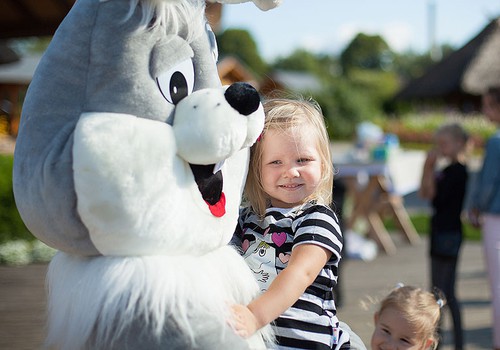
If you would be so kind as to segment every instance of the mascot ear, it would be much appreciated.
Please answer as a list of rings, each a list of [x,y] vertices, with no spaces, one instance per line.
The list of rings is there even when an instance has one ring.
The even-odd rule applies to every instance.
[[[214,2],[230,4],[242,3],[250,1],[253,1],[257,7],[264,11],[266,11],[270,9],[272,9],[280,5],[281,1],[282,0],[209,0],[210,2]]]

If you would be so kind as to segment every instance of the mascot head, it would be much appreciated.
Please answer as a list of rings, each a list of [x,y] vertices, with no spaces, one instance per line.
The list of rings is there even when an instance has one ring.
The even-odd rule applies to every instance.
[[[156,0],[140,1],[118,0],[79,0],[58,29],[35,74],[23,109],[22,124],[16,151],[15,188],[16,200],[23,219],[33,234],[57,249],[77,255],[134,255],[170,253],[174,250],[192,249],[192,243],[184,242],[185,232],[198,232],[199,252],[227,243],[236,215],[246,168],[246,149],[255,141],[262,127],[263,117],[259,97],[253,88],[245,84],[236,84],[226,89],[221,87],[216,68],[217,48],[214,35],[204,17],[204,2],[197,0]],[[266,8],[276,5],[276,1],[258,0],[258,6]]]
[[[247,303],[256,295],[257,286],[241,258],[227,246],[236,224],[241,194],[247,170],[248,149],[262,131],[264,116],[259,96],[249,84],[239,83],[226,87],[221,86],[216,67],[217,49],[215,37],[204,17],[205,2],[201,0],[78,0],[60,26],[39,65],[26,96],[15,153],[14,192],[21,216],[32,233],[41,240],[60,251],[49,266],[49,344],[64,348],[122,349],[127,347],[137,349],[232,349],[247,348],[248,344],[231,332],[225,319],[228,303]],[[254,0],[257,6],[266,10],[278,5],[279,0]],[[217,1],[222,2],[245,2],[241,0]]]

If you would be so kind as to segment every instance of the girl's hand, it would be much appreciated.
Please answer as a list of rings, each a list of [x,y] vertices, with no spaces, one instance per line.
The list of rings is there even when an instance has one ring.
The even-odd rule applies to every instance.
[[[426,160],[425,161],[424,166],[430,169],[434,169],[436,163],[438,159],[439,153],[436,149],[431,149],[427,154]]]
[[[232,316],[229,322],[232,327],[238,335],[244,338],[248,338],[254,334],[259,328],[258,321],[254,315],[251,311],[247,306],[241,305],[236,304],[236,305],[231,306]]]
[[[468,219],[470,223],[473,227],[478,228],[481,226],[480,215],[479,209],[473,208],[469,210],[468,215]]]

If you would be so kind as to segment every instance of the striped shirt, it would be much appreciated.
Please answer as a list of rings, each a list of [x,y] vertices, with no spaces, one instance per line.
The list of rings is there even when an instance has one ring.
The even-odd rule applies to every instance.
[[[336,316],[336,309],[333,297],[333,289],[337,282],[339,262],[343,245],[343,240],[337,217],[329,207],[312,203],[307,203],[298,207],[292,208],[268,208],[263,221],[248,208],[242,209],[236,231],[231,242],[238,247],[254,275],[262,292],[267,290],[276,276],[286,267],[292,251],[295,246],[302,244],[313,244],[318,245],[332,252],[331,257],[312,284],[306,290],[296,303],[283,313],[273,324],[278,343],[278,349],[331,349],[335,347],[342,332],[338,327],[338,320]],[[345,333],[342,338],[346,337]]]

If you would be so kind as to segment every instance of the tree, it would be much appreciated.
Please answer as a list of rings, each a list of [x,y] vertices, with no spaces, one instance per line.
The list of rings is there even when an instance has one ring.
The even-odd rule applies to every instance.
[[[344,73],[347,74],[353,69],[384,70],[390,68],[394,55],[388,45],[382,37],[378,35],[371,36],[361,33],[359,33],[348,45],[344,51],[340,54],[340,62]]]
[[[277,58],[272,65],[272,69],[279,70],[294,71],[307,72],[314,75],[323,83],[328,83],[333,77],[338,76],[341,70],[339,66],[338,61],[335,57],[324,54],[315,54],[303,49],[298,49],[289,56]]]
[[[217,37],[218,47],[220,56],[231,55],[236,57],[239,59],[257,74],[262,75],[266,73],[268,69],[267,65],[260,55],[255,42],[248,31],[240,29],[227,29]]]
[[[423,75],[430,67],[436,63],[432,59],[428,52],[422,53],[417,53],[412,51],[408,51],[398,54],[396,54],[394,60],[394,65],[393,69],[396,71],[403,81],[408,81],[419,77]],[[449,45],[445,44],[440,47],[443,57],[447,56],[454,51],[454,48]]]

